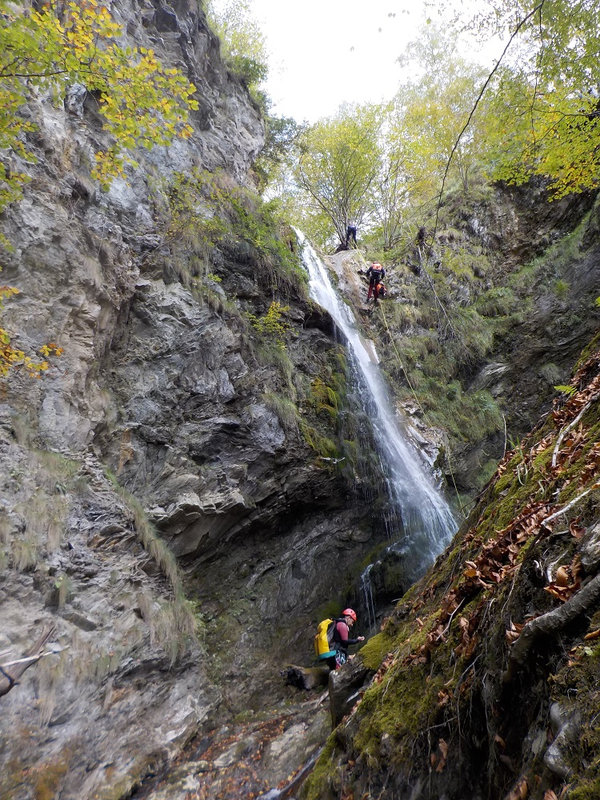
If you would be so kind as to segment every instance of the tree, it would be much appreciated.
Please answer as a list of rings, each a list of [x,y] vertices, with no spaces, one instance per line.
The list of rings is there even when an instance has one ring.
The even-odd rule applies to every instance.
[[[150,48],[122,47],[119,41],[123,30],[97,0],[79,0],[75,2],[48,1],[38,10],[27,5],[19,7],[7,0],[0,0],[0,153],[0,211],[19,198],[27,178],[19,163],[34,158],[27,148],[26,135],[33,127],[32,123],[20,114],[20,110],[31,96],[47,93],[56,102],[62,101],[67,87],[75,83],[82,84],[97,101],[112,142],[106,151],[97,152],[92,175],[106,186],[114,176],[123,176],[125,163],[135,164],[130,153],[136,148],[170,144],[174,137],[188,138],[193,131],[187,120],[189,111],[199,106],[193,98],[196,88],[176,69],[163,66]]]
[[[75,83],[82,84],[97,102],[111,140],[108,150],[96,152],[92,175],[106,187],[115,176],[123,176],[126,163],[136,165],[130,153],[135,149],[169,144],[175,137],[188,138],[193,131],[187,120],[189,111],[199,106],[193,98],[196,88],[177,69],[164,67],[150,48],[122,47],[119,41],[123,30],[97,0],[80,0],[73,2],[50,0],[39,7],[24,4],[20,7],[8,0],[0,0],[0,213],[10,204],[20,199],[27,176],[24,163],[35,160],[27,145],[27,135],[35,127],[20,111],[34,95],[46,95],[61,103],[68,87]],[[14,346],[7,331],[0,327],[0,377],[4,377],[16,366],[21,366],[34,378],[49,367],[46,357],[61,354],[61,348],[51,343],[41,347],[42,360],[36,360]],[[4,299],[16,293],[14,288],[0,286],[0,310]],[[0,233],[0,245],[10,248],[10,243]]]
[[[268,61],[265,38],[256,22],[252,17],[248,0],[208,0],[208,11],[211,22],[221,42],[223,56],[233,71],[242,77],[251,91],[255,92],[260,84],[266,79],[268,72]]]
[[[510,45],[498,71],[499,80],[491,101],[495,124],[487,141],[495,160],[493,177],[520,184],[534,174],[550,178],[552,197],[559,198],[568,193],[596,188],[600,182],[600,65],[598,59],[600,48],[600,18],[595,0],[541,0],[536,4],[522,0],[505,0],[500,5],[494,0],[471,24],[479,30],[510,36]]]
[[[324,243],[336,238],[340,245],[344,244],[347,225],[352,219],[359,227],[367,216],[371,205],[369,193],[380,168],[379,136],[382,110],[379,106],[366,104],[362,106],[343,106],[335,117],[324,120],[306,129],[299,138],[299,152],[293,175],[304,193],[316,238]]]
[[[254,170],[259,177],[260,186],[264,187],[275,184],[281,177],[281,172],[287,162],[288,154],[294,147],[304,127],[291,118],[274,116],[267,114],[265,118],[265,143],[254,165]]]
[[[411,192],[419,202],[438,195],[443,174],[460,132],[466,121],[485,74],[482,68],[467,61],[458,53],[457,37],[452,33],[440,30],[429,24],[422,32],[418,40],[407,49],[407,58],[418,64],[417,78],[404,85],[397,94],[390,128],[390,145],[397,160],[401,158],[407,178],[412,185]],[[452,171],[464,190],[468,190],[471,175],[481,160],[481,142],[485,140],[484,128],[487,123],[481,110],[466,135],[461,138],[452,160]]]

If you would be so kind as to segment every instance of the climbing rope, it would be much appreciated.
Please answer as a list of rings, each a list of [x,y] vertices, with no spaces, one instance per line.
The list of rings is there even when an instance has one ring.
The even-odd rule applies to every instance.
[[[420,403],[415,391],[409,379],[407,371],[404,366],[401,357],[391,333],[385,314],[383,307],[381,305],[381,315],[390,340],[398,361],[415,400],[423,416],[426,421],[428,416]],[[453,486],[462,516],[466,519],[466,515],[457,486],[448,451],[446,458],[452,481]]]
[[[401,356],[388,324],[382,304],[380,302],[381,316],[390,342],[397,360],[415,401],[424,418],[427,422],[428,416],[421,404],[409,377],[408,372],[404,366]],[[466,519],[466,514],[456,482],[450,458],[449,451],[446,455],[446,460],[459,507],[462,516]],[[364,258],[360,252],[358,254],[363,265],[366,265]],[[435,425],[430,424],[432,428]]]

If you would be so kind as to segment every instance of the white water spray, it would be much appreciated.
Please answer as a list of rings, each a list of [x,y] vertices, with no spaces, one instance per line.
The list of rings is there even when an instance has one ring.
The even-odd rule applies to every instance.
[[[296,231],[303,249],[303,260],[309,274],[309,287],[311,298],[328,311],[347,341],[348,350],[368,395],[363,398],[366,411],[370,417],[387,478],[391,500],[396,505],[404,531],[402,541],[391,546],[406,556],[408,571],[413,579],[420,576],[449,542],[457,528],[457,524],[447,503],[436,487],[424,462],[403,431],[403,422],[396,411],[378,365],[373,343],[364,341],[359,333],[355,319],[349,307],[339,298],[332,285],[326,268],[302,233]]]

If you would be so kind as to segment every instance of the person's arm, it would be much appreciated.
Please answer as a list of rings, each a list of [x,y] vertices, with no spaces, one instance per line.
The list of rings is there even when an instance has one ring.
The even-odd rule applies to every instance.
[[[363,636],[359,636],[355,638],[348,638],[346,641],[346,645],[352,645],[357,644],[363,641],[365,637]]]
[[[336,628],[338,636],[340,643],[345,650],[349,645],[353,645],[358,643],[364,641],[364,637],[360,636],[356,638],[349,638],[348,634],[349,630],[345,622],[338,622]]]

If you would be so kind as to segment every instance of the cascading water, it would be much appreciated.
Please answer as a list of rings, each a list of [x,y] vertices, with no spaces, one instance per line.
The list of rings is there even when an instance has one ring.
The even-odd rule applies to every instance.
[[[397,509],[402,525],[403,539],[391,546],[405,558],[407,575],[413,580],[420,576],[449,542],[458,527],[448,504],[436,487],[421,457],[402,429],[402,421],[396,412],[378,365],[373,342],[366,343],[359,333],[355,319],[349,307],[339,298],[332,285],[326,268],[302,233],[296,231],[303,249],[303,260],[309,275],[309,287],[311,298],[328,311],[346,340],[352,363],[363,389],[361,396],[367,413],[372,422],[374,434],[387,477],[390,499]],[[367,585],[370,574],[363,574],[361,588],[366,597],[366,605],[370,617],[373,602],[371,588]]]

